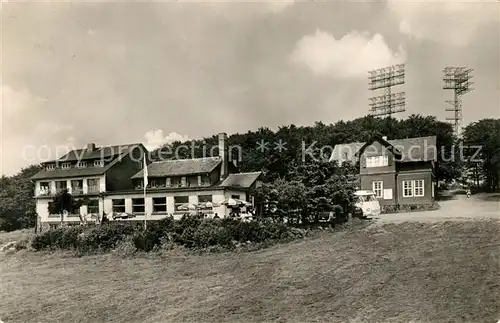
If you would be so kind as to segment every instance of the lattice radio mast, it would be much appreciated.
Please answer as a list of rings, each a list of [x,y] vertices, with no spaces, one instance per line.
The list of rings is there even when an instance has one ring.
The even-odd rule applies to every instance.
[[[455,135],[459,136],[462,119],[462,103],[461,96],[473,90],[470,86],[474,83],[470,81],[473,77],[470,73],[474,70],[464,67],[447,67],[443,70],[444,74],[443,79],[444,83],[443,89],[450,89],[454,91],[454,100],[447,100],[446,102],[452,105],[454,108],[446,108],[445,111],[450,111],[454,112],[454,117],[448,117],[445,119],[453,122]]]
[[[369,114],[375,116],[385,116],[392,117],[393,113],[405,112],[405,92],[392,93],[392,87],[406,83],[405,82],[405,64],[399,64],[388,67],[375,70],[369,72],[369,90],[373,90],[384,89],[384,93],[383,95],[370,98],[371,101]]]

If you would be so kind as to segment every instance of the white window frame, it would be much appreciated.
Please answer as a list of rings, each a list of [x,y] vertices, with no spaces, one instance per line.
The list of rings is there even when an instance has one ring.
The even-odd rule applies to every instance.
[[[153,197],[152,200],[153,208],[152,213],[158,214],[163,213],[167,213],[167,197],[161,196],[159,197]],[[165,210],[164,211],[162,210],[159,211],[155,208],[159,206],[164,206]],[[162,199],[162,202],[164,198],[164,203],[156,203],[155,202],[155,198],[157,202],[159,200],[157,199]]]
[[[55,170],[55,165],[53,164],[49,164],[47,165],[46,166],[46,170],[48,171]]]
[[[145,214],[146,210],[145,205],[145,200],[142,196],[141,198],[132,198],[132,213],[135,214]],[[135,209],[136,207],[143,208],[143,211],[135,211]],[[142,203],[137,203],[137,202],[141,200],[142,200]],[[134,203],[135,201],[136,203]]]
[[[62,163],[61,168],[64,169],[70,169],[71,167],[71,163]]]
[[[402,180],[403,197],[425,197],[425,180],[421,179],[417,180]],[[406,194],[408,189],[409,191],[410,189],[410,195]],[[405,187],[408,182],[410,185],[410,187]],[[417,187],[417,183],[419,184]]]
[[[414,190],[414,197],[424,197],[425,195],[425,184],[423,179],[419,180],[414,180],[413,186]],[[420,189],[421,191],[418,195],[417,193]],[[417,183],[421,184],[417,187]]]
[[[413,197],[413,180],[404,180],[402,181],[403,197]],[[409,194],[407,194],[407,190],[409,190]],[[409,187],[407,187],[407,184],[409,184]]]
[[[94,160],[94,167],[103,167],[104,165],[104,161],[102,160]]]
[[[76,167],[79,168],[86,168],[87,166],[87,162],[85,161],[78,161]]]
[[[375,181],[372,181],[372,189],[375,194],[376,198],[383,198],[384,192],[383,181],[379,180]],[[381,184],[380,185],[379,189],[377,189],[377,184]],[[381,194],[376,194],[379,192]]]
[[[165,180],[165,183],[166,187],[170,187],[172,186],[171,182],[171,178],[169,177],[168,176]]]
[[[388,166],[389,161],[387,155],[381,155],[377,156],[370,156],[366,157],[366,166],[367,168],[378,167],[384,167]]]

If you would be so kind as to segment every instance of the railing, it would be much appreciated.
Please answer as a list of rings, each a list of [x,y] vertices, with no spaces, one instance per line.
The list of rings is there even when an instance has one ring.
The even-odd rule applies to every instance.
[[[48,196],[53,195],[53,192],[49,189],[45,189],[43,190],[39,190],[38,192],[38,196]]]
[[[88,193],[98,193],[100,191],[100,187],[98,186],[88,186]]]
[[[83,194],[83,189],[79,187],[75,187],[77,188],[72,188],[71,191],[72,194]]]

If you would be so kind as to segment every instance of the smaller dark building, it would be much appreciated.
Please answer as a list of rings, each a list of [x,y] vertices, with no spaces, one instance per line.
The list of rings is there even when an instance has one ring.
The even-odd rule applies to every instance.
[[[330,160],[341,163],[346,161],[356,163],[359,168],[360,189],[374,191],[381,205],[417,205],[430,204],[434,203],[435,177],[435,164],[437,156],[436,136],[392,140],[388,140],[384,137],[376,137],[365,143],[355,143],[336,145]]]

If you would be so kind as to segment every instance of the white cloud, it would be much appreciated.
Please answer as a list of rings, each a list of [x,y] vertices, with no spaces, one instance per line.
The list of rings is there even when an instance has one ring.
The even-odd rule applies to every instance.
[[[289,7],[294,4],[294,0],[281,0],[275,1],[271,0],[269,1],[264,1],[267,5],[268,6],[268,10],[272,12],[273,13],[279,13],[283,11],[288,7]]]
[[[66,133],[73,130],[73,125],[68,125],[57,123],[40,122],[35,128],[35,132],[39,133],[48,134],[55,134]]]
[[[400,47],[397,52],[393,52],[386,43],[382,35],[376,34],[371,37],[368,33],[361,33],[357,31],[353,31],[337,40],[330,34],[323,31],[317,30],[314,34],[305,36],[297,42],[296,46],[291,55],[291,60],[296,63],[305,65],[309,68],[317,75],[322,75],[340,78],[366,76],[369,70],[383,67],[404,62],[406,55],[402,47]]]
[[[145,137],[146,141],[145,145],[148,150],[156,149],[167,143],[170,143],[176,141],[185,141],[189,140],[189,137],[185,135],[181,135],[175,132],[172,132],[165,136],[163,130],[159,129],[155,129],[145,133],[144,137]]]
[[[388,0],[388,8],[396,15],[400,22],[399,29],[401,33],[408,35],[417,39],[427,39],[444,43],[455,46],[465,46],[469,44],[484,23],[489,23],[493,21],[499,22],[499,9],[497,0],[473,1],[462,1],[450,0],[432,1]]]
[[[70,136],[73,131],[73,126],[64,124],[44,121],[43,117],[51,117],[51,115],[44,112],[45,104],[47,100],[43,98],[36,97],[27,89],[16,90],[6,84],[2,84],[1,91],[0,122],[2,126],[0,136],[0,174],[10,175],[14,174],[22,168],[42,161],[59,157],[70,149],[74,149],[74,139]]]

